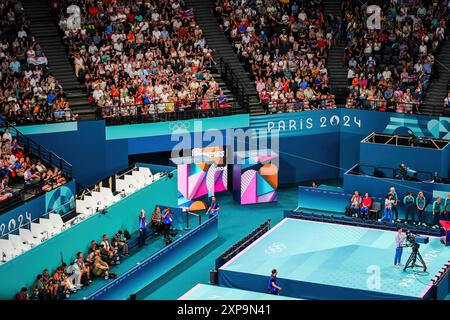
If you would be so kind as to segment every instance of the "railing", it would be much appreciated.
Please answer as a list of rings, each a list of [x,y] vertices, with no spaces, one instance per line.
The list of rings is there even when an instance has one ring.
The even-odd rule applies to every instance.
[[[147,111],[141,106],[134,105],[128,106],[123,106],[103,107],[99,108],[99,118],[104,119],[108,126],[117,125],[168,121],[181,120],[185,120],[195,118],[204,118],[230,115],[236,113],[236,101],[226,103],[221,105],[220,106],[216,98],[207,102],[207,108],[202,108],[203,102],[191,102],[188,106],[184,107],[178,103],[165,103],[166,105],[171,104],[173,111],[165,111],[168,110],[165,106],[163,111],[159,111],[156,106],[154,110]]]
[[[337,107],[334,101],[334,98],[323,98],[319,99],[313,99],[302,101],[291,101],[287,102],[275,101],[271,101],[267,103],[262,103],[268,111],[273,113],[280,112],[294,112],[316,110],[329,109]]]
[[[36,115],[30,114],[26,115],[26,117],[22,119],[18,119],[12,118],[5,116],[6,119],[11,125],[18,126],[26,125],[45,124],[76,121],[73,114],[72,110],[56,110],[49,113],[49,116],[45,116],[45,119],[41,121],[37,120]]]
[[[241,79],[234,72],[227,62],[225,62],[221,56],[219,63],[219,68],[222,79],[231,91],[235,96],[239,104],[246,114],[250,111],[249,104],[249,95],[243,84]]]
[[[386,167],[379,167],[367,165],[357,165],[348,173],[358,175],[364,175],[376,177],[380,178],[399,179],[403,179],[404,175],[402,173],[400,168],[395,169]],[[409,181],[415,181],[419,182],[426,181],[431,181],[433,178],[433,174],[429,172],[421,171],[414,171],[414,175],[410,176]]]
[[[401,113],[416,113],[420,109],[421,103],[417,101],[418,102],[409,102],[395,101],[380,99],[374,99],[362,100],[358,99],[348,98],[347,101],[346,106],[349,107],[364,109],[369,110],[377,110],[384,109],[388,111],[396,112]]]
[[[243,250],[262,236],[269,231],[271,224],[271,220],[269,219],[252,232],[235,244],[215,260],[215,269],[217,270]]]
[[[50,151],[30,138],[24,135],[13,126],[7,124],[7,127],[13,137],[17,138],[18,144],[24,148],[35,156],[39,158],[45,163],[49,164],[50,166],[55,167],[61,170],[62,174],[68,178],[71,179],[73,175],[73,169],[71,164],[54,153]]]
[[[56,208],[49,211],[40,216],[33,219],[29,218],[25,218],[23,222],[23,223],[14,229],[10,230],[6,233],[0,236],[0,239],[8,239],[9,235],[12,234],[17,234],[20,228],[21,229],[30,229],[31,225],[31,223],[39,223],[39,219],[49,217],[50,214],[54,213],[58,213],[59,214],[60,209],[69,207],[68,211],[63,209],[64,213],[60,215],[63,220],[64,221],[68,219],[65,217],[71,216],[75,210],[75,200],[71,200],[67,202],[63,204],[62,204]]]

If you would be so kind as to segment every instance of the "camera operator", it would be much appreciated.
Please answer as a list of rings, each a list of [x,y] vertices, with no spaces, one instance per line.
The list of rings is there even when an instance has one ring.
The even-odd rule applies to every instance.
[[[403,251],[405,236],[402,228],[398,228],[397,233],[395,240],[396,246],[396,250],[394,262],[394,266],[398,269],[401,265],[401,259]]]

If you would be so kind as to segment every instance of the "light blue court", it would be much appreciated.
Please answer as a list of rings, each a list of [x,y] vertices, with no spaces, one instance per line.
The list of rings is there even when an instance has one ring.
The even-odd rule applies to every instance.
[[[198,284],[178,299],[179,300],[298,300],[293,298],[274,295],[237,289],[220,287],[211,285]]]
[[[439,238],[430,238],[429,245],[421,244],[420,251],[428,266],[427,275],[397,269],[393,266],[395,250],[395,232],[325,223],[306,221],[286,218],[274,227],[264,236],[219,269],[219,285],[224,286],[261,292],[265,292],[269,275],[273,268],[278,268],[282,295],[310,299],[416,299],[427,298],[431,280],[450,258],[450,249],[441,244]],[[410,248],[405,248],[402,259],[402,263],[406,262],[411,252]]]

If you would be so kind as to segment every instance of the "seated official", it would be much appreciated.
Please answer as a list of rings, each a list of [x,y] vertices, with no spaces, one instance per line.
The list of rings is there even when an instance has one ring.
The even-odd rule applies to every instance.
[[[358,191],[355,191],[355,192],[351,199],[350,210],[352,217],[358,217],[360,212],[360,208],[362,203],[362,199]]]
[[[155,226],[156,234],[156,235],[161,234],[164,230],[164,225],[163,223],[161,210],[159,206],[157,206],[154,211],[151,218],[151,223],[154,228]]]
[[[372,199],[367,192],[365,195],[363,199],[362,200],[360,211],[360,217],[364,219],[368,219],[369,217],[369,210],[371,209],[372,205]]]

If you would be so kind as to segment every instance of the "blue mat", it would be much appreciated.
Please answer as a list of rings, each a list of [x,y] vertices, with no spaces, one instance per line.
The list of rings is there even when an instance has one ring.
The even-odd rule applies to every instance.
[[[178,299],[179,300],[298,300],[292,298],[268,294],[248,291],[237,289],[220,287],[211,285],[198,284]]]
[[[245,250],[219,269],[219,285],[224,286],[266,293],[269,274],[273,268],[278,268],[282,295],[299,298],[314,299],[421,299],[430,297],[430,281],[439,270],[448,260],[450,250],[440,243],[440,238],[430,238],[429,244],[420,246],[420,251],[428,266],[427,274],[394,268],[393,264],[395,249],[395,232],[325,223],[296,220],[287,218],[275,226],[271,230]],[[406,262],[411,252],[408,247],[403,252],[402,263]]]

